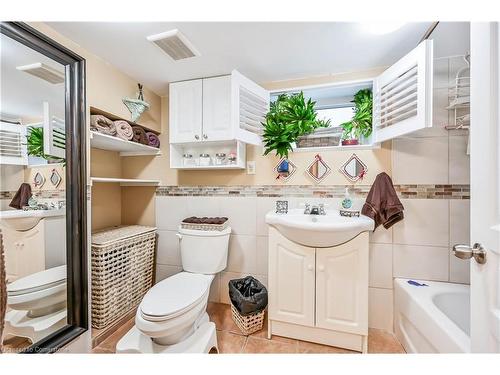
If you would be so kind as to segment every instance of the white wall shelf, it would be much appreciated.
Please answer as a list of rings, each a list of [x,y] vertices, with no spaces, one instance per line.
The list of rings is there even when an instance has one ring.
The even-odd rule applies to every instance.
[[[115,178],[101,177],[91,177],[91,181],[92,185],[95,183],[118,183],[122,186],[160,186],[160,180],[134,179]]]
[[[161,155],[161,149],[121,139],[117,137],[100,133],[91,130],[90,135],[90,141],[91,147],[103,150],[115,151],[120,153],[120,156],[141,156],[150,155],[154,156]]]
[[[225,169],[229,169],[233,170],[246,168],[246,144],[240,141],[232,140],[230,141],[211,141],[180,144],[170,144],[170,168],[184,170],[204,170]],[[234,152],[237,157],[236,163],[232,164],[215,165],[214,158],[217,153],[226,153],[226,163],[230,152]],[[210,154],[211,160],[211,164],[208,166],[203,166],[199,165],[199,154]],[[196,166],[184,165],[183,154],[192,154]]]

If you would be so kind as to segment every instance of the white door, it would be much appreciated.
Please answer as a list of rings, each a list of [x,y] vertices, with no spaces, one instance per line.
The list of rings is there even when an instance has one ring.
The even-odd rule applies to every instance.
[[[500,39],[498,23],[471,23],[471,131],[470,139],[471,195],[471,242],[480,244],[486,253],[486,263],[480,264],[471,258],[471,352],[500,352],[500,189],[499,139],[500,135],[499,113],[500,97],[499,93],[500,81]]]
[[[234,139],[231,121],[231,76],[225,76],[203,79],[203,126],[202,139],[208,141],[221,141]]]
[[[284,237],[274,228],[269,228],[269,319],[309,326],[314,326],[315,272],[315,249],[302,246],[288,240]]]
[[[346,244],[329,248],[317,248],[316,253],[316,327],[364,335],[368,335],[368,233],[365,232]]]
[[[428,127],[432,127],[433,62],[433,40],[425,40],[401,59],[390,67],[374,80],[373,97],[373,131],[375,143],[391,139]]]
[[[196,142],[202,140],[202,79],[173,83],[169,85],[169,119],[170,143],[177,143]]]

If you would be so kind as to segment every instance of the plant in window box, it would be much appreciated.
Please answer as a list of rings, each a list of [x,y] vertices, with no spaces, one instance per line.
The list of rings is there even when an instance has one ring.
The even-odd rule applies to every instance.
[[[314,108],[315,104],[311,99],[305,100],[303,92],[291,94],[292,95],[284,94],[279,95],[276,101],[271,103],[269,112],[266,115],[264,126],[263,138],[265,150],[264,155],[266,155],[273,151],[281,158],[288,158],[289,151],[293,151],[293,146],[300,137],[311,133],[318,128],[323,127],[328,127],[330,124],[330,120],[326,121],[317,118],[317,114]]]
[[[372,112],[373,100],[372,91],[369,89],[362,89],[355,94],[352,102],[355,104],[353,117],[351,120],[340,125],[343,129],[342,140],[342,145],[357,145],[360,139],[369,137],[372,132]]]
[[[45,154],[44,151],[43,128],[37,127],[28,127],[27,146],[27,151],[30,156],[40,157],[46,160],[50,163],[65,163],[65,159]]]

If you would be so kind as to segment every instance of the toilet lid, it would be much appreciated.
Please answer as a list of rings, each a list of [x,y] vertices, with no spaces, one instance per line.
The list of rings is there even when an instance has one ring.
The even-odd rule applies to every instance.
[[[39,272],[20,278],[13,282],[7,285],[7,291],[9,295],[17,295],[34,292],[58,285],[62,283],[66,282],[67,273],[66,272],[66,264]]]
[[[144,319],[154,321],[167,319],[179,315],[197,305],[205,296],[208,292],[213,275],[205,275],[186,272],[182,272],[165,279],[158,283],[149,290],[144,297],[140,305],[140,310]]]

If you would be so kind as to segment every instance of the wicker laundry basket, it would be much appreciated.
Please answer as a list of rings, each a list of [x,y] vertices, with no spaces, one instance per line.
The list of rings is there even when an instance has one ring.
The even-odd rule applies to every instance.
[[[138,305],[147,291],[151,288],[153,281],[154,255],[156,239],[156,228],[136,225],[115,227],[96,232],[92,236],[91,265],[91,286],[92,326],[99,329],[103,328],[128,312],[134,307]]]

